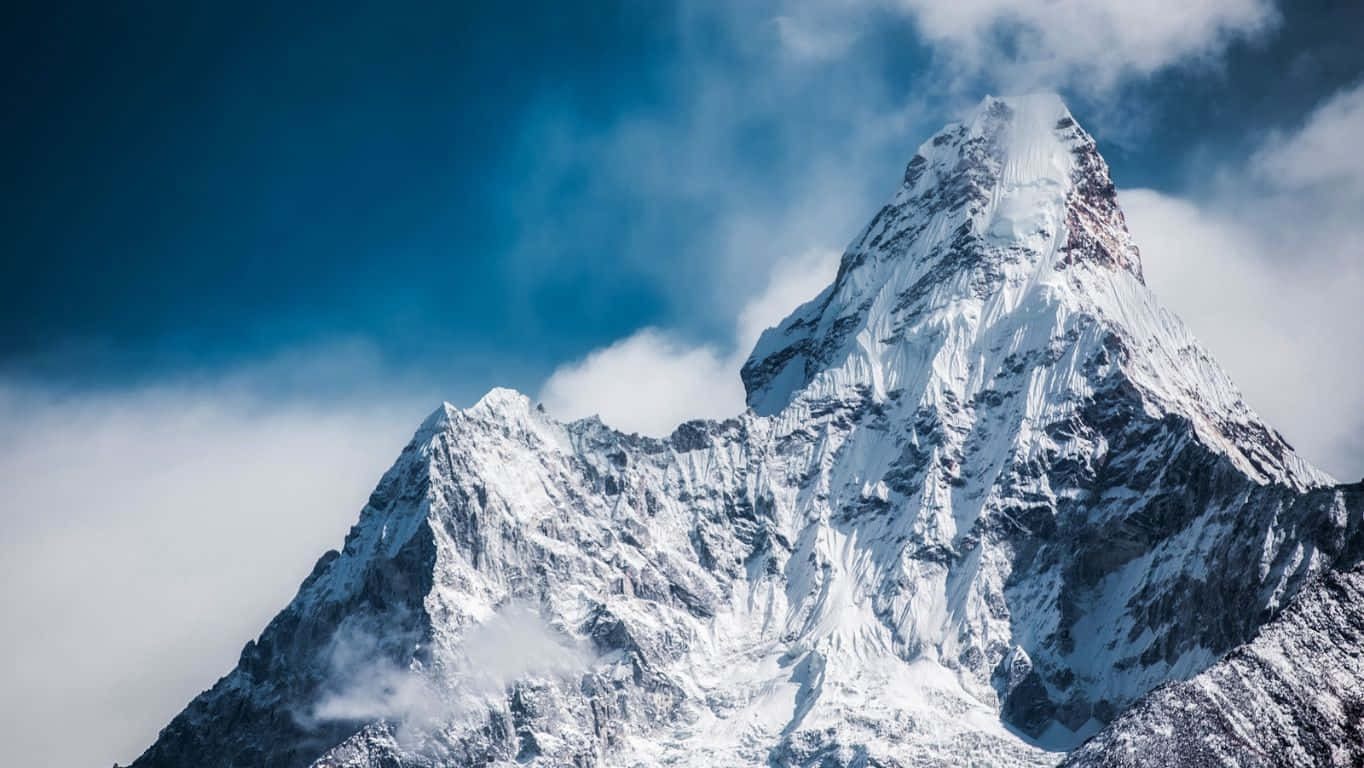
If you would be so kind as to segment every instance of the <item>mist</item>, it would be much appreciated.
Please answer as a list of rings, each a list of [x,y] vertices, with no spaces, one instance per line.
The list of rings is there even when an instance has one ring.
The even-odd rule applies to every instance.
[[[353,624],[343,625],[332,640],[329,657],[329,675],[322,698],[300,720],[306,724],[327,721],[386,721],[394,724],[397,738],[408,749],[420,748],[424,736],[436,729],[469,716],[483,717],[487,706],[497,704],[511,685],[527,678],[567,678],[588,670],[594,659],[583,643],[552,628],[534,608],[509,602],[484,621],[468,626],[457,644],[457,662],[453,669],[423,669],[417,661],[405,666],[395,663],[385,650],[402,641],[378,626],[358,627]]]

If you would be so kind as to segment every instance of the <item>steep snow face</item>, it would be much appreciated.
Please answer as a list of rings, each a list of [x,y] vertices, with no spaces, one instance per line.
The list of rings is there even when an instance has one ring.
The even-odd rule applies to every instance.
[[[1011,102],[987,98],[967,122],[950,126],[922,146],[905,171],[903,184],[846,252],[834,285],[762,336],[743,371],[751,406],[760,413],[776,413],[814,382],[814,395],[850,382],[866,384],[880,394],[894,387],[912,362],[893,357],[899,347],[928,345],[910,338],[915,327],[944,327],[967,315],[976,324],[987,299],[993,320],[1017,309],[1035,283],[1046,278],[1069,245],[1069,224],[1076,224],[1077,240],[1089,229],[1101,230],[1107,250],[1090,249],[1095,260],[1120,264],[1140,281],[1139,261],[1115,205],[1101,217],[1072,215],[1068,202],[1092,204],[1076,192],[1081,183],[1095,203],[1111,200],[1111,183],[1093,145],[1054,96],[1038,95]],[[1074,256],[1088,255],[1077,244]],[[1081,165],[1086,175],[1076,179]]]
[[[1245,641],[1309,580],[1333,567],[1358,540],[1357,501],[1306,464],[1247,408],[1218,366],[1147,291],[1102,158],[1055,96],[986,100],[969,119],[929,140],[907,167],[904,184],[848,250],[834,284],[761,339],[743,372],[752,410],[727,422],[687,422],[664,441],[617,433],[594,419],[561,425],[517,393],[496,389],[468,411],[444,406],[427,421],[376,490],[341,552],[325,555],[293,601],[243,653],[239,666],[178,716],[136,765],[406,766],[492,764],[854,766],[1049,764],[1161,683],[1191,677]],[[468,633],[497,620],[511,606],[536,607],[535,651],[478,655]],[[580,660],[580,664],[525,664],[513,656]],[[491,687],[479,669],[504,670]]]
[[[932,399],[945,387],[964,401],[988,386],[981,375],[993,370],[987,356],[999,350],[1005,356],[1047,344],[1054,330],[1089,325],[1096,331],[1078,343],[1094,347],[1108,332],[1141,349],[1124,371],[1153,409],[1192,416],[1202,439],[1218,443],[1253,479],[1304,488],[1332,481],[1302,461],[1246,407],[1234,385],[1176,317],[1161,309],[1143,283],[1139,254],[1128,233],[1106,165],[1095,145],[1054,94],[1037,94],[1013,100],[987,98],[966,122],[950,126],[922,146],[907,168],[902,186],[845,253],[835,283],[762,336],[742,371],[750,405],[757,413],[774,414],[797,401],[811,402],[862,387],[878,402],[907,392]],[[1071,370],[1049,383],[1054,389],[1032,393],[1029,401],[1042,407],[1084,392],[1085,372]],[[1093,349],[1078,349],[1074,360],[1090,359]],[[1247,432],[1267,432],[1250,442],[1241,439]],[[1040,414],[1028,410],[1022,417],[1035,421]]]

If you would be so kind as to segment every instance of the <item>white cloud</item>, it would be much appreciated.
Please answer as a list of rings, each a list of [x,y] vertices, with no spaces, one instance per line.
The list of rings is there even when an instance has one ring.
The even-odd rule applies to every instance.
[[[1213,194],[1197,201],[1181,199],[1149,190],[1127,190],[1120,195],[1134,235],[1141,246],[1147,280],[1161,299],[1184,319],[1240,385],[1249,403],[1292,442],[1305,457],[1346,481],[1364,477],[1364,313],[1359,311],[1359,297],[1364,295],[1364,225],[1359,220],[1359,201],[1364,198],[1364,169],[1347,139],[1364,135],[1364,87],[1334,97],[1312,114],[1299,131],[1272,139],[1245,168],[1227,172]]]
[[[461,638],[454,668],[423,670],[399,667],[381,649],[394,644],[383,627],[343,626],[332,639],[329,678],[320,701],[299,720],[306,723],[330,720],[385,720],[396,723],[398,739],[411,747],[419,747],[422,738],[441,726],[475,711],[475,701],[501,698],[508,687],[527,678],[567,677],[586,670],[594,659],[584,644],[555,630],[534,609],[516,603],[505,605],[483,622],[468,627]]]
[[[911,15],[923,36],[946,51],[960,66],[992,76],[1002,87],[1017,89],[1068,86],[1102,92],[1124,77],[1146,75],[1181,61],[1212,56],[1236,39],[1254,36],[1273,26],[1279,18],[1271,0],[1148,0],[1144,2],[1077,0],[1052,0],[1043,3],[1026,0],[891,0],[891,5]]]
[[[4,488],[5,535],[0,540],[0,604],[7,630],[0,634],[0,654],[9,662],[0,674],[0,734],[10,762],[21,765],[105,765],[134,758],[188,701],[233,666],[240,650],[290,598],[321,552],[339,545],[375,483],[432,404],[424,399],[293,401],[282,403],[239,386],[261,376],[247,371],[229,380],[90,395],[65,396],[0,381],[0,488]]]
[[[1360,151],[1364,133],[1364,84],[1337,94],[1317,109],[1297,132],[1272,138],[1253,158],[1253,168],[1262,179],[1279,188],[1304,188],[1324,185],[1332,186],[1331,192],[1344,193],[1357,198],[1364,192],[1364,152]]]
[[[837,271],[841,254],[837,250],[815,248],[804,252],[773,267],[766,287],[741,309],[737,322],[735,352],[741,356],[740,363],[747,357],[763,331],[775,326],[801,304],[815,296],[832,283]]]
[[[460,678],[463,685],[489,695],[498,695],[512,684],[529,676],[556,676],[571,675],[587,668],[592,661],[591,654],[581,641],[567,636],[553,628],[536,610],[526,605],[514,603],[502,606],[490,619],[467,629],[460,647],[464,668]]]
[[[743,392],[736,367],[730,369],[728,357],[711,346],[691,346],[656,329],[646,328],[609,346],[589,353],[583,360],[560,367],[553,372],[542,388],[540,399],[551,414],[560,419],[577,419],[595,414],[617,429],[651,435],[666,435],[681,422],[693,418],[724,418],[742,411]]]
[[[774,267],[764,290],[745,305],[737,318],[733,344],[724,351],[708,345],[690,345],[662,331],[648,327],[554,371],[542,388],[540,398],[550,413],[561,419],[576,419],[596,414],[607,424],[621,430],[656,436],[668,435],[680,422],[697,418],[722,419],[744,411],[744,392],[738,371],[762,331],[778,323],[798,305],[811,298],[832,281],[838,264],[838,252],[815,248]]]
[[[300,724],[312,728],[323,722],[338,720],[389,720],[398,724],[400,737],[406,742],[409,735],[414,737],[449,713],[449,705],[437,681],[415,670],[397,665],[383,650],[396,644],[392,627],[372,626],[362,627],[347,623],[340,627],[330,641],[328,678],[322,686],[319,699],[309,711],[295,714]],[[409,734],[406,729],[412,726],[418,733]]]

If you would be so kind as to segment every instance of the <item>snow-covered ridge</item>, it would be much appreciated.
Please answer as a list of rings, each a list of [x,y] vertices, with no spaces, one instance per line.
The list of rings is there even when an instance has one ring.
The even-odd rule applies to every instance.
[[[845,254],[836,282],[762,337],[743,371],[752,409],[726,422],[688,421],[664,441],[622,434],[593,419],[563,424],[511,390],[493,390],[470,409],[441,406],[382,479],[340,552],[327,553],[289,606],[244,650],[238,667],[173,721],[137,765],[1049,765],[1158,685],[1198,674],[1234,646],[1247,642],[1303,585],[1336,566],[1358,541],[1359,516],[1346,495],[1262,424],[1222,371],[1142,284],[1141,264],[1093,141],[1053,95],[989,100],[926,143],[907,167],[904,183]],[[470,688],[470,629],[495,620],[508,605],[536,606],[547,636],[590,646],[586,669],[525,670],[502,691]],[[341,719],[317,702],[347,699],[384,703]],[[412,697],[349,695],[371,678]]]
[[[1282,482],[1302,488],[1334,481],[1303,462],[1249,410],[1233,383],[1176,317],[1160,307],[1143,283],[1139,254],[1128,233],[1107,168],[1095,145],[1054,94],[1036,94],[1013,100],[987,98],[965,122],[951,125],[922,145],[907,168],[902,186],[846,251],[835,284],[763,334],[743,370],[749,403],[758,413],[776,413],[798,400],[817,400],[851,388],[865,387],[878,402],[908,390],[932,398],[936,388],[949,387],[960,401],[968,401],[989,383],[983,377],[1010,355],[1045,343],[1052,330],[1093,324],[1091,343],[1112,332],[1126,345],[1143,347],[1126,372],[1156,411],[1192,414],[1201,438],[1218,445],[1260,482]],[[1034,403],[1054,403],[1057,396],[1084,395],[1082,375],[1054,382],[1063,392],[1035,392]],[[1246,455],[1234,434],[1267,432],[1265,444]]]

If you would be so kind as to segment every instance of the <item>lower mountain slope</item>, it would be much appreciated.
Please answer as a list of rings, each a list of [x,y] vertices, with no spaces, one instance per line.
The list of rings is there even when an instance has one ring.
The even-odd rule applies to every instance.
[[[1353,565],[1324,572],[1251,642],[1239,647],[1191,680],[1168,683],[1142,699],[1063,762],[1067,768],[1187,767],[1259,768],[1336,766],[1340,768],[1364,767],[1364,564],[1358,551],[1352,553]],[[1358,499],[1364,488],[1355,485],[1352,494]]]

